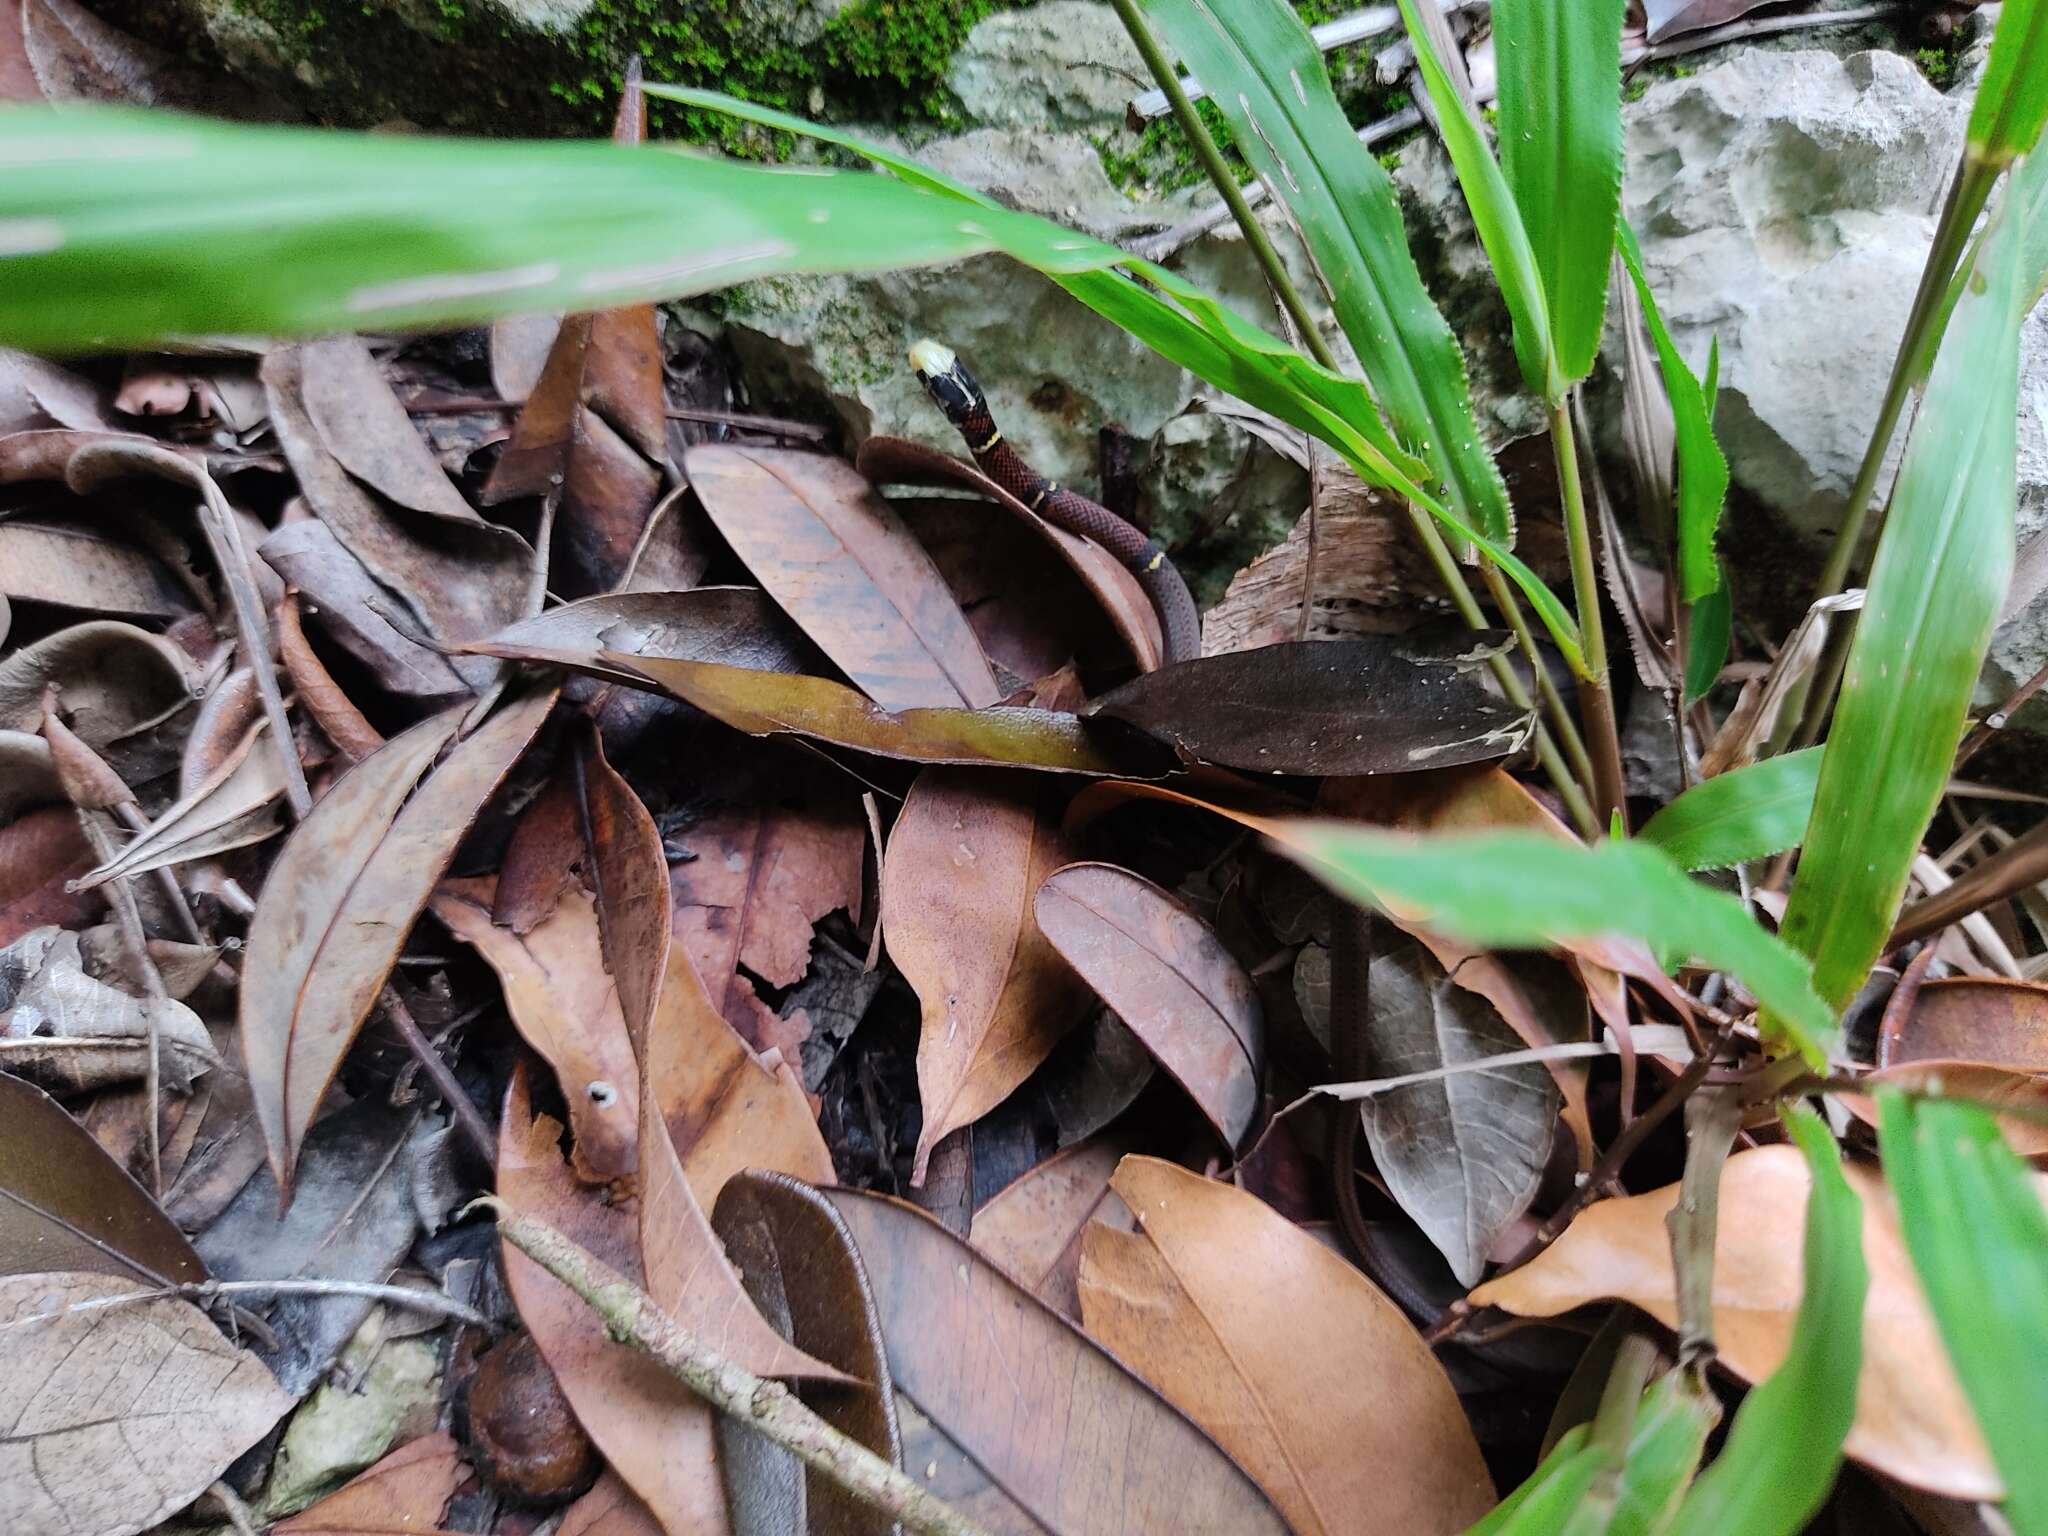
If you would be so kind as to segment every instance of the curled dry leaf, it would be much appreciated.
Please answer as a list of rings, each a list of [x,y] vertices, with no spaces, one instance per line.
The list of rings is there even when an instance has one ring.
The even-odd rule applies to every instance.
[[[32,521],[11,517],[0,525],[0,596],[105,616],[168,622],[196,611],[192,597],[177,583],[163,563],[141,548],[109,537],[105,532],[70,520]]]
[[[639,796],[607,762],[595,729],[573,748],[572,769],[580,795],[579,818],[586,842],[586,870],[593,889],[606,968],[615,983],[628,1037],[643,1051],[668,964],[672,931],[668,872],[660,835]]]
[[[168,640],[127,624],[111,621],[91,621],[66,628],[16,650],[0,662],[0,730],[35,731],[41,722],[43,691],[53,683],[60,689],[69,724],[79,737],[111,761],[124,778],[154,777],[130,773],[136,759],[118,748],[195,702],[195,674],[187,656]]]
[[[1024,1285],[1037,1299],[1074,1322],[1082,1321],[1078,1285],[1084,1234],[1094,1221],[1128,1232],[1134,1219],[1109,1182],[1122,1158],[1134,1148],[1134,1137],[1107,1131],[1060,1151],[1004,1187],[974,1213],[968,1240],[999,1269]]]
[[[1559,1098],[1541,1064],[1525,1063],[1439,1077],[1374,1094],[1360,1104],[1368,1146],[1390,1192],[1444,1255],[1457,1279],[1469,1286],[1479,1281],[1494,1245],[1535,1198],[1550,1153]],[[1457,985],[1420,944],[1405,938],[1377,950],[1371,958],[1364,1054],[1367,1076],[1388,1077],[1437,1069],[1519,1050],[1523,1044],[1486,999]]]
[[[686,453],[687,476],[711,519],[767,591],[854,682],[886,708],[991,705],[1001,696],[974,634],[932,562],[894,512],[852,466],[825,456],[758,447],[701,444]]]
[[[302,625],[298,595],[290,590],[274,611],[275,631],[279,655],[304,710],[349,763],[359,762],[383,744],[384,736],[374,728],[337,683],[306,638]]]
[[[198,1075],[220,1064],[205,1026],[191,1009],[171,997],[136,997],[87,973],[78,934],[48,927],[28,932],[0,952],[0,1071],[22,1075],[66,1094],[144,1078],[154,1031],[164,1088],[184,1093]]]
[[[1051,1536],[1159,1530],[1198,1536],[1282,1536],[1289,1528],[1265,1494],[1208,1435],[1077,1328],[1044,1306],[924,1213],[901,1201],[857,1190],[826,1191],[851,1232],[871,1282],[896,1388]]]
[[[720,1195],[713,1213],[713,1225],[760,1312],[794,1345],[842,1370],[851,1380],[801,1383],[799,1396],[829,1424],[901,1467],[902,1449],[879,1314],[850,1233],[826,1196],[786,1174],[751,1171],[736,1176]],[[813,1536],[891,1536],[892,1522],[764,1439],[721,1417],[718,1428],[734,1536],[771,1536],[800,1531]]]
[[[388,1454],[333,1493],[272,1529],[278,1536],[434,1536],[451,1499],[471,1474],[453,1437],[442,1430],[411,1441]]]
[[[1188,758],[1252,772],[1350,776],[1409,772],[1500,759],[1521,748],[1533,718],[1508,706],[1466,676],[1507,638],[1489,633],[1460,635],[1456,644],[1430,644],[1410,638],[1288,643],[1176,663],[1125,684],[1090,703],[1086,713],[1122,721],[1174,746]]]
[[[503,1254],[506,1278],[516,1307],[583,1426],[618,1476],[642,1499],[668,1536],[719,1536],[729,1530],[715,1459],[711,1409],[647,1357],[611,1340],[583,1301],[523,1255],[507,1247]],[[557,1150],[562,1127],[550,1117],[532,1115],[523,1075],[515,1074],[502,1118],[497,1173],[500,1197],[516,1209],[545,1221],[637,1284],[643,1280],[636,1219],[630,1210],[605,1203],[571,1174]]]
[[[304,345],[299,350],[301,396],[307,415],[327,452],[352,476],[396,506],[459,525],[483,526],[482,519],[463,499],[414,426],[363,341],[355,336],[332,336]]]
[[[401,811],[407,793],[460,724],[461,709],[447,711],[405,732],[342,777],[295,830],[271,868],[250,926],[239,1007],[245,1059],[273,1168],[287,1195],[299,1148],[340,1063],[390,972],[405,938],[469,824],[525,748],[553,705],[553,693],[540,691],[513,703],[459,744]]]
[[[574,1132],[573,1165],[580,1180],[602,1184],[626,1177],[635,1170],[639,1076],[615,985],[605,968],[594,901],[579,885],[567,888],[552,914],[522,935],[492,923],[493,880],[444,881],[432,899],[431,912],[454,934],[477,949],[499,978],[513,1023],[556,1074]]]
[[[1888,1067],[1910,1062],[1959,1059],[1995,1064],[2030,1072],[2048,1071],[2048,985],[1998,978],[1956,978],[1921,983],[1911,1010],[1896,1038],[1884,1034],[1879,1041],[1879,1063]]]
[[[137,1281],[158,1285],[195,1282],[206,1278],[206,1268],[186,1238],[148,1195],[59,1104],[32,1084],[0,1073],[0,1276],[48,1271],[91,1271],[121,1278],[131,1290]]]
[[[1083,863],[1056,870],[1035,892],[1034,911],[1038,931],[1139,1038],[1193,1098],[1230,1150],[1241,1145],[1257,1114],[1264,1058],[1263,1018],[1252,980],[1207,926],[1151,881],[1105,863]]]
[[[1038,928],[1032,912],[1032,895],[1069,854],[1052,806],[1039,783],[1023,775],[971,774],[928,769],[914,782],[890,835],[881,875],[882,926],[889,953],[923,1005],[917,1074],[924,1118],[914,1160],[913,1182],[921,1183],[933,1147],[949,1132],[971,1123],[1010,1094],[1079,1020],[1086,1003],[1083,986]]]
[[[212,855],[265,840],[282,826],[284,783],[278,756],[263,739],[268,724],[258,719],[207,778],[165,810],[114,856],[84,874],[78,888],[92,889],[110,880]]]
[[[600,659],[705,712],[735,730],[758,736],[789,734],[895,759],[932,764],[1011,766],[1094,776],[1158,777],[1171,769],[1169,755],[1153,744],[1111,740],[1092,734],[1083,720],[1061,711],[1016,707],[882,709],[854,690],[824,678],[777,675],[699,661],[633,657],[606,651]]]
[[[1099,545],[1050,524],[971,463],[920,442],[889,436],[872,436],[861,444],[855,462],[860,473],[876,484],[895,482],[928,486],[952,486],[972,491],[1011,514],[1003,526],[1034,535],[1041,547],[1051,550],[1074,574],[1112,622],[1142,671],[1155,670],[1164,658],[1157,612],[1131,572]],[[1053,592],[1041,587],[1029,587],[1029,599],[1043,625],[1059,625],[1064,618]],[[966,515],[998,539],[985,508],[970,505]],[[913,528],[930,548],[924,528],[913,522]],[[954,499],[934,505],[960,506]]]
[[[1141,1224],[1139,1235],[1091,1226],[1084,1241],[1079,1293],[1088,1332],[1141,1371],[1257,1478],[1300,1536],[1336,1532],[1452,1536],[1486,1513],[1495,1500],[1492,1482],[1450,1380],[1401,1310],[1351,1265],[1251,1195],[1146,1156],[1125,1158],[1111,1183]]]
[[[1895,1205],[1879,1175],[1852,1162],[1843,1169],[1863,1204],[1863,1247],[1869,1273],[1856,1418],[1845,1445],[1848,1454],[1893,1478],[1958,1500],[1996,1499],[2001,1486],[1969,1406],[1953,1373],[1901,1237]],[[1738,1153],[1723,1168],[1713,1278],[1714,1329],[1719,1361],[1752,1383],[1770,1374],[1786,1355],[1802,1291],[1801,1253],[1810,1174],[1803,1156],[1788,1144]],[[1642,1195],[1605,1201],[1587,1208],[1555,1243],[1529,1263],[1475,1290],[1471,1301],[1527,1316],[1552,1317],[1599,1299],[1627,1300],[1669,1326],[1677,1326],[1677,1307],[1666,1217],[1678,1201],[1677,1184]]]
[[[114,1536],[142,1531],[188,1505],[276,1423],[292,1404],[257,1358],[231,1346],[198,1306],[174,1297],[106,1305],[136,1292],[135,1282],[93,1273],[58,1272],[0,1277],[0,1461],[0,1503],[17,1529]]]
[[[349,655],[368,671],[380,688],[404,698],[441,699],[463,694],[467,686],[444,656],[413,638],[411,623],[402,632],[388,615],[404,615],[403,604],[378,585],[363,562],[344,545],[327,523],[310,517],[286,522],[262,540],[257,550],[263,561],[304,594],[304,612]]]
[[[2015,1112],[1998,1115],[1998,1127],[2015,1154],[2039,1162],[2048,1158],[2048,1077],[1991,1063],[1937,1058],[1899,1062],[1864,1075],[1858,1082],[1871,1091],[1886,1085],[1971,1100],[1988,1107],[2006,1107]],[[1835,1098],[1872,1128],[1879,1124],[1875,1101],[1865,1093],[1841,1093]]]

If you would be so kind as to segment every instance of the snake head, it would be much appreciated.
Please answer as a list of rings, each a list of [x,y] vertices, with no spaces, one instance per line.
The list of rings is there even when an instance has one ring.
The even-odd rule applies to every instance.
[[[930,396],[955,427],[961,426],[984,402],[981,388],[951,349],[932,339],[927,338],[918,340],[909,350],[910,363]]]

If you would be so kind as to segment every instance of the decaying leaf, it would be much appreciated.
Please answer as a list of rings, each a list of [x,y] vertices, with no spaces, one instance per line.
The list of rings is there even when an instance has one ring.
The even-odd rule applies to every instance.
[[[827,1194],[847,1224],[871,1281],[896,1388],[1044,1530],[1051,1533],[1172,1530],[1195,1536],[1281,1536],[1289,1527],[1264,1493],[1204,1432],[1078,1329],[1042,1305],[926,1214],[903,1202],[860,1191],[834,1189]],[[922,1469],[918,1451],[908,1450],[907,1464]]]
[[[1855,1423],[1844,1447],[1849,1455],[1900,1481],[1957,1499],[1996,1499],[2000,1484],[1969,1406],[1954,1376],[1901,1237],[1892,1197],[1877,1174],[1853,1162],[1843,1169],[1864,1205],[1863,1244],[1870,1275],[1863,1334],[1864,1357]],[[1802,1290],[1801,1249],[1810,1174],[1804,1159],[1794,1147],[1778,1144],[1736,1154],[1723,1169],[1713,1282],[1714,1336],[1721,1362],[1752,1383],[1774,1371],[1787,1349]],[[1554,1316],[1600,1298],[1626,1299],[1672,1327],[1678,1320],[1666,1217],[1678,1199],[1677,1184],[1646,1194],[1593,1204],[1538,1258],[1474,1291],[1472,1301],[1529,1316]]]
[[[163,765],[151,762],[149,772],[134,773],[137,757],[121,748],[196,701],[195,671],[185,654],[164,638],[119,621],[91,621],[66,628],[11,652],[0,664],[0,729],[32,732],[40,726],[43,691],[53,683],[60,689],[68,722],[77,735],[105,757],[132,783],[154,776]],[[150,748],[139,743],[136,750],[146,762]]]
[[[1559,1097],[1542,1065],[1527,1063],[1454,1074],[1389,1090],[1363,1100],[1360,1109],[1373,1159],[1396,1199],[1439,1248],[1462,1283],[1476,1284],[1497,1239],[1522,1215],[1537,1191],[1553,1138]],[[1365,1031],[1367,1076],[1385,1077],[1422,1072],[1521,1049],[1522,1042],[1487,1000],[1455,984],[1421,945],[1404,938],[1375,952],[1370,964],[1370,1014]]]
[[[773,449],[701,444],[686,455],[687,473],[710,517],[769,593],[847,675],[886,708],[991,705],[1000,695],[977,640],[933,564],[894,513],[853,468],[836,459]]]
[[[1096,1221],[1126,1232],[1135,1220],[1109,1183],[1123,1157],[1134,1148],[1134,1138],[1111,1129],[1062,1150],[1006,1186],[975,1212],[968,1240],[999,1269],[1025,1286],[1036,1298],[1074,1322],[1082,1321],[1078,1282],[1086,1230]]]
[[[615,985],[605,969],[595,904],[581,886],[568,887],[551,915],[522,934],[492,923],[493,881],[471,879],[444,882],[431,901],[431,911],[455,935],[475,947],[499,977],[509,1012],[521,1033],[557,1074],[575,1138],[572,1156],[579,1179],[604,1184],[634,1172],[639,1077]]]
[[[932,1149],[947,1133],[978,1118],[1011,1092],[1080,1018],[1084,995],[1081,985],[1040,931],[1032,913],[1032,897],[1050,873],[1067,861],[1067,848],[1043,789],[1028,777],[926,770],[912,787],[890,835],[882,873],[882,921],[885,945],[923,1004],[917,1078],[925,1116],[914,1161],[914,1181],[921,1182]]]
[[[94,860],[74,810],[68,806],[48,806],[0,824],[0,945],[10,944],[33,928],[51,924],[71,928],[89,920],[100,898],[70,891],[67,883],[89,869]]]
[[[76,521],[10,518],[0,523],[0,595],[19,601],[29,601],[101,615],[168,622],[195,611],[195,603],[162,563],[146,551]]]
[[[1357,1270],[1251,1195],[1150,1157],[1125,1158],[1111,1183],[1141,1224],[1137,1235],[1094,1225],[1084,1239],[1079,1295],[1087,1331],[1156,1384],[1168,1399],[1211,1433],[1258,1479],[1298,1533],[1373,1532],[1452,1535],[1482,1516],[1494,1502],[1492,1483],[1451,1382],[1402,1311]]]
[[[362,1025],[413,923],[471,821],[553,707],[553,693],[542,691],[516,702],[461,742],[402,811],[404,797],[460,724],[461,710],[449,710],[411,729],[346,774],[298,826],[273,865],[250,928],[239,1007],[244,1053],[273,1166],[287,1192],[297,1154],[342,1057]]]
[[[0,1276],[51,1271],[87,1271],[117,1277],[128,1287],[196,1282],[206,1277],[205,1265],[181,1232],[143,1190],[60,1105],[32,1084],[0,1072]]]
[[[0,1277],[0,1501],[19,1530],[122,1536],[145,1529],[188,1505],[292,1406],[258,1359],[232,1347],[197,1305],[170,1297],[108,1305],[108,1299],[134,1295],[135,1282],[93,1273],[59,1272]]]
[[[211,855],[265,840],[283,825],[284,778],[277,754],[263,737],[268,725],[260,719],[247,729],[226,758],[190,792],[167,808],[117,853],[82,876],[78,888],[88,890],[109,880]]]
[[[1241,1145],[1257,1114],[1264,1061],[1263,1017],[1251,979],[1208,927],[1153,883],[1112,865],[1074,864],[1054,872],[1035,892],[1033,912],[1042,936],[1104,1000],[1190,1094],[1230,1149]]]
[[[572,770],[580,797],[579,818],[587,847],[586,868],[593,891],[606,968],[614,981],[628,1036],[643,1051],[667,966],[672,930],[668,876],[660,835],[639,796],[606,761],[598,733],[593,729],[577,748]]]
[[[2048,1071],[2048,985],[1998,978],[1956,978],[1921,983],[1898,1037],[1880,1036],[1879,1061],[1887,1067],[1909,1062],[1960,1059],[1995,1064],[2030,1072]]]
[[[70,1094],[145,1077],[152,1031],[156,1034],[162,1082],[169,1090],[186,1091],[196,1076],[220,1064],[203,1023],[186,1005],[172,997],[133,996],[87,972],[78,934],[48,927],[31,931],[0,951],[0,1068]]]
[[[707,587],[678,592],[663,591],[607,593],[554,607],[466,647],[469,651],[508,659],[565,665],[640,687],[646,682],[636,671],[604,668],[602,653],[615,652],[634,657],[713,661],[723,665],[777,673],[823,673],[830,664],[763,592],[752,587]]]
[[[442,1431],[415,1439],[393,1451],[332,1494],[273,1528],[280,1536],[434,1536],[451,1498],[470,1473],[452,1436]]]

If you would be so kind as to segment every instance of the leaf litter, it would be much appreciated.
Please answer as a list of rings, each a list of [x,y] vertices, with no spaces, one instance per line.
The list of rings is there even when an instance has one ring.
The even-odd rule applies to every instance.
[[[780,1381],[825,1423],[998,1531],[1462,1531],[1541,1461],[1543,1423],[1592,1326],[1623,1303],[1670,1330],[1684,1326],[1667,1230],[1680,1141],[1629,1130],[1686,1071],[1703,1027],[1747,1039],[1748,996],[1617,926],[1532,951],[1449,905],[1376,921],[1363,963],[1332,938],[1333,898],[1306,881],[1279,892],[1264,834],[1301,847],[1297,814],[1398,834],[1510,831],[1566,847],[1574,838],[1524,781],[1530,722],[1483,678],[1501,634],[1444,636],[1370,595],[1416,585],[1374,492],[1345,486],[1313,555],[1306,524],[1210,614],[1208,656],[1163,666],[1158,622],[1131,571],[955,456],[897,438],[844,444],[722,411],[677,430],[678,380],[718,345],[643,307],[499,324],[487,337],[358,338],[77,366],[0,353],[0,1415],[0,1500],[28,1530],[144,1531],[218,1487],[260,1500],[278,1436],[370,1340],[430,1338],[435,1402],[276,1528],[291,1533],[534,1529],[462,1386],[508,1339],[595,1449],[549,1504],[566,1536],[889,1530],[891,1522],[678,1385],[469,1208],[486,1192],[583,1244],[734,1365]],[[1850,1458],[1954,1500],[1996,1498],[2001,1484],[1921,1293],[1881,1176],[1852,1157],[1871,1284]],[[1998,1108],[2013,1146],[2040,1159],[2044,1026],[2039,982],[1952,975],[1919,988],[1843,1071],[1870,1087],[1943,1088]],[[1709,1393],[1770,1376],[1799,1309],[1806,1164],[1762,1125],[1722,1172]],[[67,2],[26,0],[22,78],[38,94],[190,97],[195,82]],[[1723,726],[1709,769],[1747,762],[1817,653],[1818,617]],[[82,822],[43,724],[49,689],[123,820]],[[1870,1148],[1871,1098],[1836,1082],[1846,1143]],[[1497,1338],[1467,1323],[1489,1310],[1564,1324]],[[1739,8],[1663,5],[1651,24],[1676,33]],[[1310,1092],[1351,1078],[1396,1081],[1342,1103]],[[645,136],[635,76],[616,136]]]

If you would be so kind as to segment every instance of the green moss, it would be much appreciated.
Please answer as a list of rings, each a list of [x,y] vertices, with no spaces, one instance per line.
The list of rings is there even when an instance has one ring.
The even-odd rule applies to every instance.
[[[1948,41],[1940,46],[1922,47],[1915,52],[1914,59],[1925,76],[1937,89],[1946,92],[1956,84],[1965,50],[1961,27],[1957,28]]]

